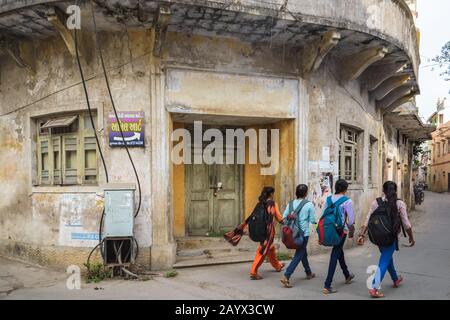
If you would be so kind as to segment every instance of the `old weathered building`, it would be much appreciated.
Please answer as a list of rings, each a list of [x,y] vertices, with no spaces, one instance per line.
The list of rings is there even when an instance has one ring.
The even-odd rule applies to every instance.
[[[431,166],[430,175],[431,181],[430,190],[437,192],[450,192],[450,121],[440,125],[435,132],[432,133],[432,143],[433,155],[431,159]]]
[[[414,96],[419,93],[418,82],[419,50],[413,15],[403,0],[300,0],[294,1],[218,0],[128,1],[97,0],[81,2],[81,29],[77,31],[77,42],[100,143],[111,182],[135,183],[134,174],[124,150],[113,146],[114,116],[103,73],[98,48],[102,51],[117,110],[140,120],[137,132],[142,145],[130,150],[138,171],[142,188],[142,206],[135,222],[135,235],[140,246],[138,261],[152,269],[170,268],[177,262],[177,244],[187,239],[197,241],[232,228],[250,213],[261,187],[270,184],[276,187],[278,200],[283,206],[292,195],[296,183],[309,183],[312,197],[319,209],[326,185],[341,176],[349,181],[360,224],[371,202],[379,194],[383,179],[398,181],[403,199],[411,204],[411,145],[414,141],[428,139],[431,128],[422,124],[414,104]],[[0,253],[49,265],[82,264],[92,247],[96,246],[106,178],[89,115],[76,57],[75,34],[67,26],[65,12],[71,1],[5,0],[0,2],[1,59],[0,64],[0,179],[2,187],[0,201]],[[202,121],[205,126],[222,130],[235,127],[280,129],[279,169],[274,175],[261,176],[259,164],[174,164],[171,160],[171,131],[176,128],[191,128],[194,121]],[[96,16],[99,36],[97,42],[91,14]],[[222,182],[221,191],[211,188]]]
[[[426,177],[426,181],[429,189],[436,192],[444,192],[450,190],[450,178],[448,174],[450,171],[450,155],[448,127],[450,120],[450,107],[445,99],[438,99],[436,106],[436,111],[429,117],[427,122],[431,124],[438,129],[432,133],[432,140],[428,141],[426,145],[426,150],[427,152],[425,165]]]

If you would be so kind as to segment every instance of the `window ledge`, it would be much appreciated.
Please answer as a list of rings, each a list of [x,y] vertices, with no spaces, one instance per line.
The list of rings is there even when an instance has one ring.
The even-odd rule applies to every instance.
[[[362,184],[358,183],[354,184],[349,184],[348,190],[351,191],[364,190],[364,188]]]
[[[32,187],[32,191],[31,192],[32,194],[45,193],[54,193],[58,194],[63,193],[97,193],[103,191],[101,190],[103,189],[98,186],[86,185],[75,185],[71,186],[36,186]]]

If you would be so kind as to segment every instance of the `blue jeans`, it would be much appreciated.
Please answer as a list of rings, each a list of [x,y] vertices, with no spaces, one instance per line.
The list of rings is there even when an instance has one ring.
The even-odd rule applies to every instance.
[[[331,285],[337,265],[338,260],[340,265],[340,266],[346,279],[350,276],[347,265],[346,266],[343,248],[346,239],[346,235],[345,235],[339,244],[333,247],[331,254],[328,271],[328,273],[324,286],[326,288],[331,288]]]
[[[379,261],[378,268],[374,279],[372,283],[372,288],[380,288],[381,283],[387,271],[388,271],[391,277],[392,281],[398,280],[398,276],[396,272],[393,259],[393,255],[395,251],[397,246],[396,240],[393,244],[388,247],[379,247],[381,254]]]
[[[311,270],[309,264],[307,256],[307,245],[309,237],[310,236],[305,236],[304,238],[304,242],[301,248],[297,249],[294,256],[286,270],[285,274],[284,274],[287,279],[290,279],[296,268],[300,262],[301,261],[305,270],[305,274],[309,275],[311,274]]]

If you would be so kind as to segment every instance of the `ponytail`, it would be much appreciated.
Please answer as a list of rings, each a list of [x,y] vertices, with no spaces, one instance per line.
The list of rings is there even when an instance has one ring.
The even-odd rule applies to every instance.
[[[397,202],[398,198],[397,193],[397,186],[395,182],[391,181],[388,181],[383,184],[383,192],[385,195],[387,202],[387,203],[391,210],[391,220],[392,218],[394,232],[397,234],[400,230],[401,226],[400,221],[399,210],[397,206]]]

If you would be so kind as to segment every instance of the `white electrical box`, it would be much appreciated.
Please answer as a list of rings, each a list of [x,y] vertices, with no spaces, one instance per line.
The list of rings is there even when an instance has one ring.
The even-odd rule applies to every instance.
[[[134,194],[135,188],[135,184],[108,184],[105,188],[105,211],[103,233],[103,238],[118,237],[133,237],[135,207],[134,206],[135,198]]]

